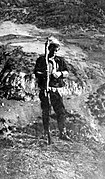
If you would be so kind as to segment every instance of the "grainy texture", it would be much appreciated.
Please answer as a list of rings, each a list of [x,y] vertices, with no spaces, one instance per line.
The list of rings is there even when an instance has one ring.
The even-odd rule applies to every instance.
[[[100,2],[94,7],[94,3],[99,1],[92,1],[92,4],[87,1],[59,1],[31,1],[10,0],[6,1],[2,0],[0,3],[1,8],[0,13],[0,97],[0,179],[84,179],[105,179],[105,173],[105,103],[105,64],[104,60],[105,56],[105,52],[104,48],[105,40],[104,7]],[[66,87],[62,90],[64,103],[67,110],[67,116],[66,121],[67,131],[71,138],[71,142],[62,141],[58,137],[58,131],[56,117],[52,108],[50,119],[50,130],[52,143],[49,147],[43,140],[39,139],[43,133],[43,128],[41,116],[40,102],[38,96],[38,89],[35,77],[33,75],[33,70],[38,56],[44,52],[44,45],[46,37],[51,34],[60,40],[61,44],[61,50],[59,51],[59,55],[64,56],[69,68],[69,77],[66,83]]]

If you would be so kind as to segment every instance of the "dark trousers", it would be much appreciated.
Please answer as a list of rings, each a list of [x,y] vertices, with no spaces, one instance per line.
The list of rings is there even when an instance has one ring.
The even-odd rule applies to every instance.
[[[51,107],[52,105],[53,107],[53,108],[57,116],[57,120],[58,126],[60,133],[62,133],[64,128],[65,116],[66,111],[64,106],[62,98],[58,91],[54,91],[56,92],[50,91],[49,94],[49,99],[48,96],[45,95],[45,91],[44,90],[40,90],[39,96],[41,103],[42,115],[44,130],[46,132],[50,131],[49,130],[49,113],[51,109]],[[52,104],[50,106],[50,102]],[[50,98],[50,101],[49,100]]]

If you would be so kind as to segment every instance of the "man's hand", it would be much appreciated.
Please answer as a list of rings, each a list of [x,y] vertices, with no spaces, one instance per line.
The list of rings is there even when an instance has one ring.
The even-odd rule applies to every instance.
[[[60,72],[60,71],[57,72],[53,70],[53,72],[52,73],[55,78],[60,78],[58,77],[62,76],[62,78],[67,78],[69,75],[68,71],[64,71]]]
[[[59,78],[62,74],[59,70],[59,72],[55,72],[55,71],[52,73],[55,78]]]

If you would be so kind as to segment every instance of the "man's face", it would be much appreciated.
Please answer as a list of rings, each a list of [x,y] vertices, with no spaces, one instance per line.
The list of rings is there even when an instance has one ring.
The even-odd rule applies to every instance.
[[[59,50],[59,47],[54,45],[51,45],[49,49],[49,56],[50,58],[56,55],[58,50]]]

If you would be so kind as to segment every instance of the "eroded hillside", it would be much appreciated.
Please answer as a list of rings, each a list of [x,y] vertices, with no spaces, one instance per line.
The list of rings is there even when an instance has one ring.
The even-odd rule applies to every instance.
[[[104,97],[105,89],[105,64],[104,60],[105,52],[104,48],[105,40],[105,31],[104,24],[100,26],[96,24],[82,24],[78,23],[72,24],[68,17],[68,24],[64,19],[67,16],[60,12],[58,7],[55,9],[55,4],[51,5],[52,11],[48,11],[49,6],[42,6],[40,3],[41,11],[34,11],[30,8],[21,8],[5,9],[5,11],[1,11],[0,38],[0,119],[0,162],[0,179],[9,178],[24,178],[51,179],[55,178],[76,179],[101,179],[105,178],[104,168],[105,170],[105,143],[105,124],[104,120],[105,110],[105,101]],[[54,35],[61,42],[61,48],[58,55],[64,56],[69,68],[69,77],[66,82],[66,86],[62,89],[64,103],[67,110],[66,125],[67,131],[71,138],[71,141],[61,141],[58,136],[57,119],[52,108],[50,119],[50,131],[52,142],[50,146],[39,139],[42,134],[43,128],[41,116],[40,102],[38,96],[38,89],[35,77],[33,73],[34,66],[36,62],[37,57],[44,52],[44,44],[47,36]],[[70,6],[66,4],[60,6],[64,13],[67,12],[65,8],[72,6],[70,1]],[[45,10],[46,7],[47,15],[43,17]],[[63,22],[59,17],[63,17]],[[60,23],[55,24],[59,20]],[[24,23],[28,21],[28,25]],[[64,22],[64,26],[60,25]],[[53,3],[49,1],[50,5]],[[34,7],[37,9],[40,7]],[[57,13],[59,14],[57,18]]]

